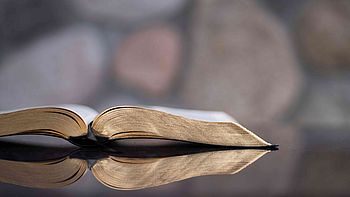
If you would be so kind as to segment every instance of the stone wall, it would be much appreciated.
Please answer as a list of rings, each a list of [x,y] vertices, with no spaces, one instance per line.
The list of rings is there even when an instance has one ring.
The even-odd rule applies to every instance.
[[[257,133],[282,142],[288,138],[286,144],[302,144],[309,134],[308,130],[338,130],[349,130],[350,120],[350,2],[345,0],[309,0],[305,1],[273,0],[214,0],[140,0],[136,1],[122,0],[76,0],[66,1],[44,0],[25,0],[21,1],[3,0],[0,5],[0,110],[29,106],[68,103],[88,104],[100,111],[112,106],[130,104],[160,105],[224,111],[232,115],[247,128],[257,128]],[[288,164],[288,169],[276,169],[276,172],[287,177],[268,192],[282,196],[290,188],[291,182],[306,178],[300,192],[309,192],[313,182],[318,180],[317,170],[295,178],[290,174],[298,170],[298,165],[313,166],[314,160],[301,159],[302,164],[292,163]],[[219,184],[226,191],[230,192],[232,182],[221,184],[220,177],[207,184]],[[288,163],[302,154],[296,150],[284,162]],[[250,188],[236,187],[239,193],[247,193]],[[343,155],[330,155],[328,159],[337,161]],[[163,191],[170,191],[182,184],[178,184]],[[199,192],[195,188],[187,193]],[[269,169],[259,169],[271,173]],[[330,135],[338,136],[337,131]]]

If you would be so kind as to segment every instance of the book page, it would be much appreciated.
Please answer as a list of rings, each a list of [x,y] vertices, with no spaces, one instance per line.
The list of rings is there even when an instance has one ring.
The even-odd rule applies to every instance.
[[[203,121],[216,122],[231,122],[238,123],[234,118],[224,112],[216,111],[211,111],[195,110],[183,109],[166,107],[156,106],[145,106],[147,107],[151,109],[152,109],[168,113],[175,115],[182,116],[186,118]]]
[[[83,105],[71,104],[64,104],[60,105],[56,105],[38,106],[24,108],[20,108],[11,110],[4,111],[0,111],[0,114],[10,113],[13,112],[30,109],[43,108],[51,108],[49,107],[57,108],[61,108],[66,109],[72,111],[77,114],[83,119],[86,124],[89,124],[98,114],[98,112],[91,108]]]
[[[55,107],[59,107],[67,109],[72,111],[80,115],[83,119],[87,125],[98,115],[98,112],[91,108],[83,105],[71,104],[62,104],[64,105],[59,105]]]

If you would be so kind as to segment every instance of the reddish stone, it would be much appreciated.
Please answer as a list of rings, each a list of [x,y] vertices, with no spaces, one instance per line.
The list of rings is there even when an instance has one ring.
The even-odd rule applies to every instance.
[[[172,28],[163,26],[159,26],[137,32],[128,37],[117,52],[114,67],[118,81],[127,87],[131,87],[150,95],[164,95],[170,88],[179,68],[181,47],[181,38],[177,31]]]

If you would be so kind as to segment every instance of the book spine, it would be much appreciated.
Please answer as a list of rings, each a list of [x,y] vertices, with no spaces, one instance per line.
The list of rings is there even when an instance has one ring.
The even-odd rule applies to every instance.
[[[94,133],[92,127],[92,120],[88,125],[88,130],[86,135],[85,136],[71,137],[68,139],[71,143],[80,147],[86,148],[91,147],[103,146],[104,144],[108,143],[108,138],[106,138],[94,135]]]

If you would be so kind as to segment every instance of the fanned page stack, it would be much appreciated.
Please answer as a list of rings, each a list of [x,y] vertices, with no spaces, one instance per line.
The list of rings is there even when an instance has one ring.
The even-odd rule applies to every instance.
[[[32,108],[0,113],[0,136],[4,136],[28,134],[35,134],[53,136],[66,139],[75,144],[83,146],[92,142],[103,143],[113,140],[142,138],[175,140],[215,145],[249,147],[266,147],[273,146],[242,126],[231,117],[223,112],[216,112],[189,110],[160,107],[149,107],[121,106],[110,108],[99,114],[92,109],[85,106],[77,105],[64,105],[52,107],[42,107]]]

